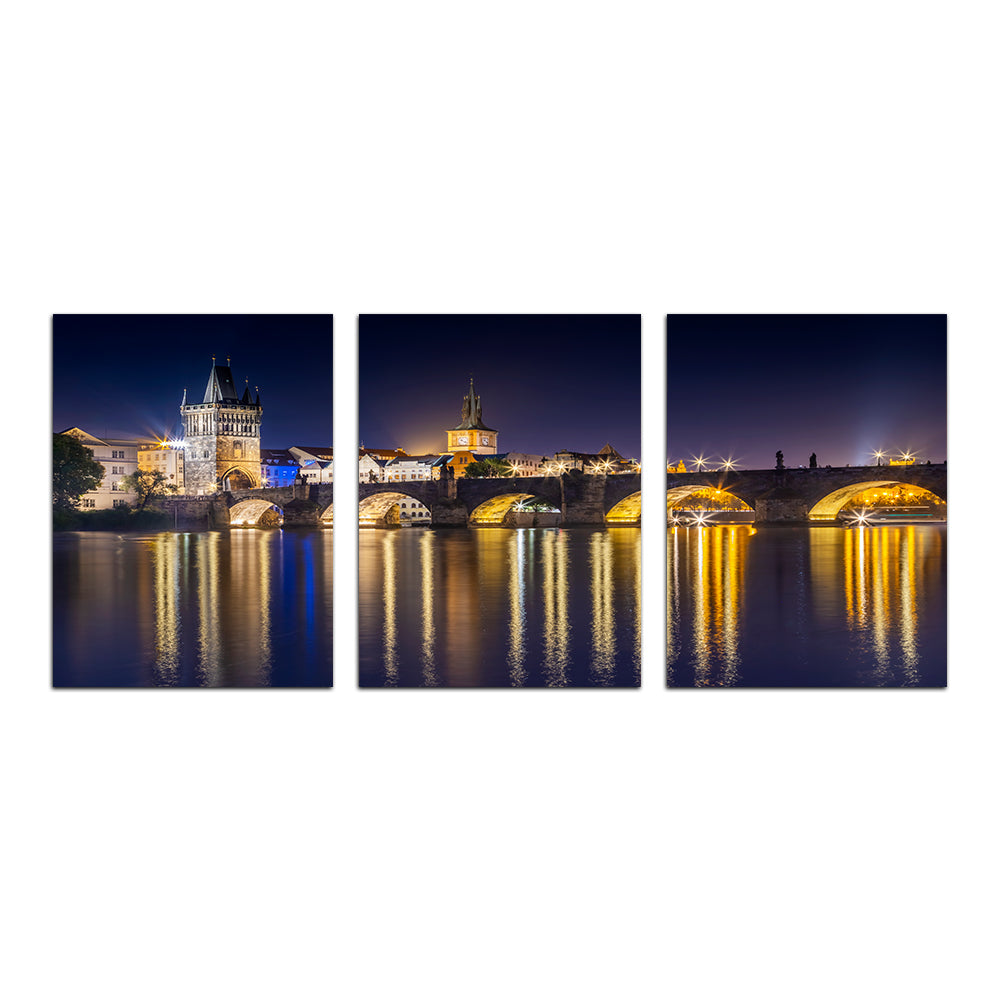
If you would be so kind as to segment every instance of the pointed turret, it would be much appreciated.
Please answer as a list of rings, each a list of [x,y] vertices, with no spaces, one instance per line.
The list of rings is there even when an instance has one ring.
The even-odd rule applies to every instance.
[[[452,430],[464,430],[469,429],[478,430],[495,431],[495,429],[487,427],[483,422],[480,397],[475,394],[472,374],[470,380],[468,395],[463,399],[461,423]]]

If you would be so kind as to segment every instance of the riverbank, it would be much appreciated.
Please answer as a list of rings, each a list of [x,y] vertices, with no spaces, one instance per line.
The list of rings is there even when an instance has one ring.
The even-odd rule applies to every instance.
[[[85,511],[70,511],[54,509],[52,523],[53,531],[152,531],[167,530],[173,526],[173,519],[166,514],[158,511],[149,510],[139,511],[129,507],[119,507],[108,509]]]

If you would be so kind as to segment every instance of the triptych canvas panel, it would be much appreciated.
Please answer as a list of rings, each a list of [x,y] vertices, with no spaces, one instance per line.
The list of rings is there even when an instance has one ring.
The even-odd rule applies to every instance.
[[[448,315],[363,315],[337,336],[357,336],[358,509],[337,509],[334,485],[353,473],[354,456],[333,455],[333,320],[332,316],[56,316],[53,321],[53,687],[330,687],[333,682],[334,589],[346,552],[333,553],[334,525],[357,521],[357,684],[363,688],[633,688],[641,686],[766,688],[943,687],[946,683],[946,316],[673,315],[665,328],[667,366],[656,419],[666,419],[667,454],[651,456],[666,489],[644,506],[666,533],[665,549],[642,549],[641,320],[638,315]],[[641,662],[642,619],[665,637],[666,663]],[[643,556],[665,580],[664,598],[642,605]]]

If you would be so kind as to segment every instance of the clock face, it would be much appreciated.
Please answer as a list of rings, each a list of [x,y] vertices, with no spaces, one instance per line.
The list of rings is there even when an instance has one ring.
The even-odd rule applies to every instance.
[[[458,435],[456,439],[458,445],[468,445],[469,442],[468,435]]]
[[[490,443],[488,435],[480,435],[480,444],[486,447]]]

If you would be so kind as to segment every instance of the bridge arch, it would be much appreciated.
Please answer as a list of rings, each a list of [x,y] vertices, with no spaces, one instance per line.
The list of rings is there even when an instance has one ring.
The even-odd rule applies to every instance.
[[[849,485],[833,491],[812,504],[808,515],[810,520],[834,520],[843,508],[855,497],[870,490],[885,488],[907,488],[914,493],[913,505],[919,505],[921,496],[929,495],[941,503],[945,503],[944,499],[926,488],[897,479],[874,479]]]
[[[754,505],[748,500],[731,490],[702,483],[703,484],[689,484],[667,488],[667,509],[685,505],[689,501],[696,501],[704,496],[703,509],[750,511],[754,510]]]
[[[483,501],[471,511],[468,521],[470,526],[529,526],[517,522],[527,520],[519,515],[532,514],[532,521],[537,520],[536,514],[560,515],[552,518],[554,524],[561,522],[561,511],[543,498],[531,493],[519,492],[501,494]]]
[[[319,522],[321,527],[333,527],[333,516],[334,506],[331,502],[321,513]]]
[[[408,493],[399,491],[383,491],[359,499],[359,527],[373,527],[380,524],[391,524],[398,525],[400,521],[400,504],[405,501],[415,500],[421,502],[418,498],[412,496]]]
[[[625,525],[641,523],[641,489],[623,498],[614,504],[605,514],[605,522],[609,524]]]
[[[254,498],[237,501],[229,510],[230,522],[230,527],[280,527],[283,522],[283,512],[281,508],[267,500]]]

